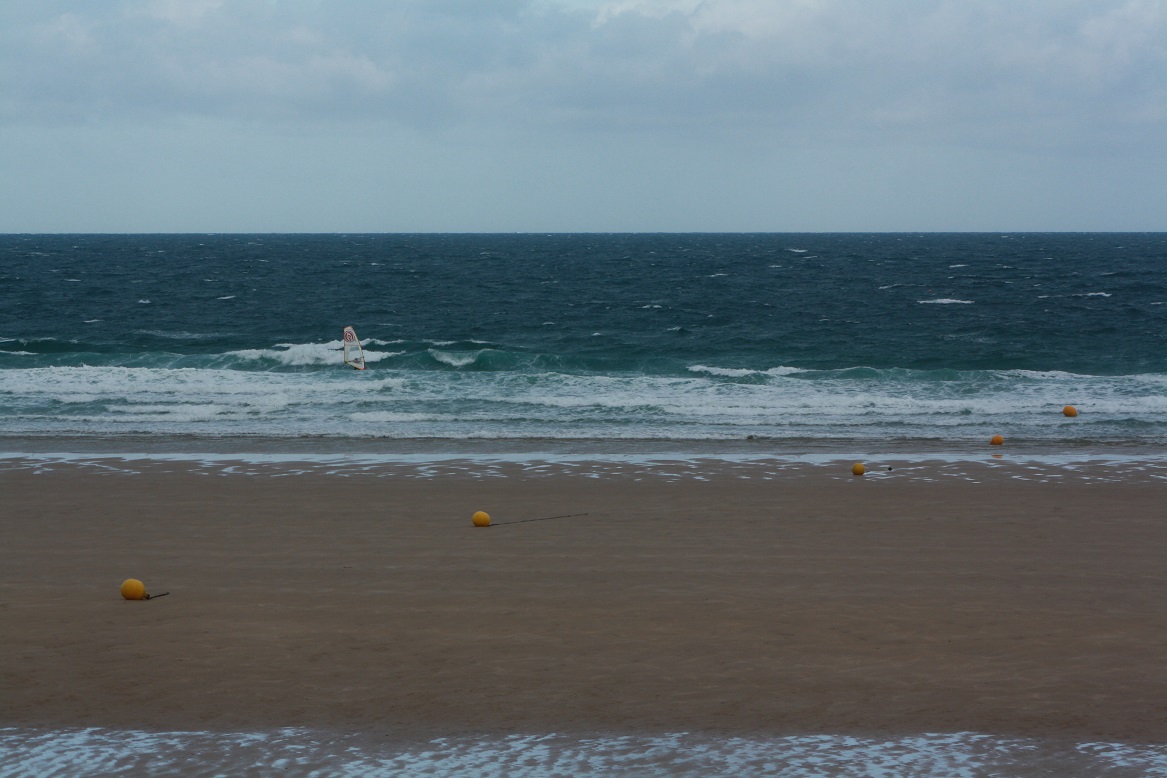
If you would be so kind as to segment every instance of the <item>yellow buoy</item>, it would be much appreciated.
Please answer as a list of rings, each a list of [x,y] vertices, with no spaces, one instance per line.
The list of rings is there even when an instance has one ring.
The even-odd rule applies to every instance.
[[[472,519],[473,525],[476,527],[486,527],[490,526],[491,520],[489,514],[483,511],[478,511],[473,514]]]
[[[124,581],[121,586],[120,592],[124,599],[129,600],[139,600],[148,599],[144,585],[140,580],[131,578]]]
[[[1003,437],[999,434],[992,436],[990,443],[992,445],[1002,445],[1004,441]]]
[[[1069,417],[1076,417],[1078,413],[1077,409],[1072,405],[1066,405],[1063,409],[1064,416]]]
[[[852,474],[856,476],[860,476],[864,475],[865,471],[865,467],[863,463],[856,462],[851,469]]]

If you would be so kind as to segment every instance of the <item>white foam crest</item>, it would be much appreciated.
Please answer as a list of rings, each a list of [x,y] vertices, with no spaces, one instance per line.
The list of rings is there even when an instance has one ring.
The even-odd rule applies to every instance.
[[[245,412],[237,406],[213,405],[188,404],[112,406],[107,408],[112,417],[80,417],[91,422],[112,421],[116,424],[150,422],[195,422],[233,417],[246,416]]]
[[[206,417],[218,415],[246,415],[280,410],[294,404],[286,393],[260,393],[244,397],[232,397],[231,404],[187,402],[162,403],[134,402],[123,404],[106,404],[105,408],[110,414],[130,415],[134,414],[160,416],[170,414],[188,415],[192,418]]]
[[[162,392],[168,391],[183,392],[204,388],[215,391],[272,392],[284,387],[315,388],[320,391],[336,391],[332,383],[339,380],[355,390],[362,387],[390,388],[400,385],[403,379],[397,376],[369,380],[368,375],[346,369],[337,361],[336,370],[301,374],[245,371],[193,367],[159,368],[116,366],[56,366],[18,370],[0,371],[0,390],[7,388],[16,392],[37,391],[46,393],[69,392],[116,392],[120,390]]]
[[[804,369],[800,368],[785,366],[776,366],[765,371],[768,375],[780,377],[808,372]]]
[[[232,406],[214,405],[197,406],[192,404],[179,405],[173,404],[140,404],[136,405],[110,405],[105,408],[110,412],[120,414],[138,413],[159,415],[182,410],[194,410],[208,415],[215,414],[230,410]]]
[[[259,349],[246,349],[227,352],[227,356],[254,361],[272,361],[289,366],[303,366],[341,364],[342,343],[338,340],[325,343],[287,344],[276,344],[273,348]],[[365,363],[374,363],[403,352],[377,352],[364,349]]]
[[[1006,377],[1017,377],[1040,380],[1078,380],[1090,377],[1089,376],[1063,371],[1053,370],[1043,371],[1020,369],[997,371],[995,374]]]
[[[970,304],[974,304],[974,301],[951,298],[939,298],[935,299],[919,300],[916,303],[923,304],[960,304],[965,305]]]
[[[137,330],[136,334],[148,335],[154,337],[175,340],[195,340],[208,339],[218,337],[216,333],[201,333],[185,331],[145,330]]]
[[[426,351],[438,362],[457,368],[464,367],[473,364],[487,349],[466,352],[444,351],[430,348]]]
[[[400,378],[364,382],[362,374],[340,369],[324,377],[296,374],[262,373],[194,368],[145,368],[109,367],[54,367],[0,371],[0,393],[32,402],[47,401],[70,404],[100,401],[187,401],[204,398],[227,397],[231,403],[272,404],[284,405],[294,402],[341,402],[338,390],[342,388],[347,395],[397,388]]]
[[[471,339],[457,341],[453,340],[429,340],[423,339],[419,342],[425,343],[434,347],[445,347],[461,343],[467,343],[478,346],[491,347],[495,344],[491,341],[471,338]],[[403,340],[398,342],[407,342]]]
[[[323,344],[277,344],[276,348],[238,350],[227,352],[227,355],[247,360],[256,360],[272,361],[291,366],[319,365],[338,362],[340,346],[338,342]]]
[[[762,374],[762,371],[751,369],[727,368],[723,368],[700,365],[693,365],[688,367],[689,372],[704,373],[717,376],[732,377],[745,377],[745,376]]]
[[[349,418],[358,422],[385,423],[418,422],[437,421],[452,418],[447,416],[438,414],[414,413],[380,411],[376,412],[356,412],[349,414]]]
[[[743,368],[726,368],[702,365],[692,365],[687,368],[691,372],[723,377],[744,377],[752,375],[764,375],[772,377],[779,377],[793,375],[807,372],[806,369],[786,366],[778,366],[762,370]]]
[[[796,424],[831,425],[890,424],[914,420],[938,426],[966,426],[1010,419],[1010,424],[1028,417],[1049,419],[1052,408],[1059,410],[1066,403],[1090,396],[1089,407],[1100,409],[1109,401],[1119,414],[1124,407],[1132,413],[1152,413],[1162,394],[1148,394],[1130,379],[1096,380],[1084,385],[1081,380],[985,383],[971,394],[966,381],[914,381],[910,378],[857,383],[842,377],[801,381],[797,393],[780,383],[724,384],[698,379],[649,378],[618,380],[560,376],[553,384],[527,388],[520,385],[508,386],[508,403],[581,409],[585,408],[654,409],[657,414],[733,424],[748,418],[767,426]],[[1132,397],[1139,397],[1142,404],[1131,405]]]
[[[570,409],[601,408],[654,413],[661,415],[728,419],[748,415],[763,419],[776,413],[793,414],[805,407],[808,413],[830,412],[826,406],[836,398],[846,413],[853,413],[854,398],[832,391],[826,386],[813,387],[794,395],[786,389],[764,384],[729,385],[698,378],[691,379],[651,377],[620,379],[563,376],[552,386],[525,388],[520,385],[511,386],[509,396],[502,400],[508,403]]]

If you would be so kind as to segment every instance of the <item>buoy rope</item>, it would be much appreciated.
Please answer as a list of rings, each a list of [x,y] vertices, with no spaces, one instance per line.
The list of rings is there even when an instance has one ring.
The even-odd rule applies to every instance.
[[[146,594],[144,598],[145,600],[155,599],[166,596],[170,593],[168,592],[163,592],[163,593],[155,595]]]
[[[570,514],[521,520],[505,522],[489,525],[492,526],[502,526],[512,524],[524,523],[549,520],[582,516],[588,515],[588,513],[584,513]]]

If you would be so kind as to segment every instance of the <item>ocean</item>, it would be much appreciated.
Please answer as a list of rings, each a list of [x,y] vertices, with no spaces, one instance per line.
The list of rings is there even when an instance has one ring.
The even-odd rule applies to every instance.
[[[1002,433],[1011,449],[1034,452],[1162,452],[1167,441],[1167,234],[1098,234],[10,235],[0,237],[0,449],[121,448],[132,438],[141,449],[248,450],[259,447],[403,453],[476,451],[777,453],[966,450]],[[341,363],[341,328],[353,325],[365,348],[369,369],[355,372]],[[1068,403],[1081,412],[1072,420],[1061,415]]]
[[[1145,477],[1162,481],[1167,460],[1167,234],[1106,234],[0,235],[0,469],[86,466],[133,474],[138,460],[184,459],[212,473],[255,477],[304,471],[350,473],[367,467],[408,477],[436,477],[474,459],[473,471],[490,478],[516,462],[536,474],[548,459],[588,476],[700,477],[701,461],[735,462],[745,476],[770,478],[788,462],[818,463],[880,454],[895,459],[987,459],[991,435],[1004,435],[1006,452],[1037,462],[1035,478],[1055,478],[1083,461],[1150,461]],[[526,733],[490,740],[462,736],[396,746],[362,735],[289,730],[232,733],[63,730],[0,727],[0,773],[7,775],[725,775],[1167,775],[1167,744],[1053,743],[972,733],[928,733],[889,740],[840,734],[779,738]],[[366,349],[367,371],[343,366],[341,330],[353,325]]]

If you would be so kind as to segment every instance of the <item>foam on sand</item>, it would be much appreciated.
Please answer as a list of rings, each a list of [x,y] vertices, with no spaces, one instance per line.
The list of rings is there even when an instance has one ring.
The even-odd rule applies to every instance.
[[[493,448],[442,453],[427,451],[412,453],[368,450],[327,453],[299,450],[211,452],[201,451],[76,452],[0,452],[0,472],[21,470],[41,473],[72,470],[131,476],[153,471],[161,467],[204,475],[267,477],[316,474],[328,476],[425,480],[458,475],[480,480],[514,477],[541,479],[559,477],[635,481],[706,481],[724,479],[739,481],[769,481],[810,478],[850,481],[852,460],[842,459],[837,452],[799,455],[651,452],[567,454],[553,451],[504,451]],[[946,482],[984,483],[1010,481],[1045,483],[1161,483],[1167,480],[1167,457],[1141,454],[1129,456],[999,454],[974,457],[945,451],[915,454],[870,452],[863,456],[868,465],[867,479],[923,483]]]
[[[685,733],[642,736],[503,735],[488,737],[446,737],[415,744],[392,745],[379,738],[296,729],[232,733],[119,731],[96,728],[53,730],[11,729],[0,729],[0,772],[35,775],[101,774],[106,775],[324,774],[339,776],[466,775],[535,778],[561,775],[586,776],[817,776],[841,774],[863,776],[943,775],[947,776],[1052,775],[1167,776],[1167,746],[1108,743],[1052,743],[1034,739],[1002,738],[977,733],[923,734],[889,739],[838,735],[713,738]]]

